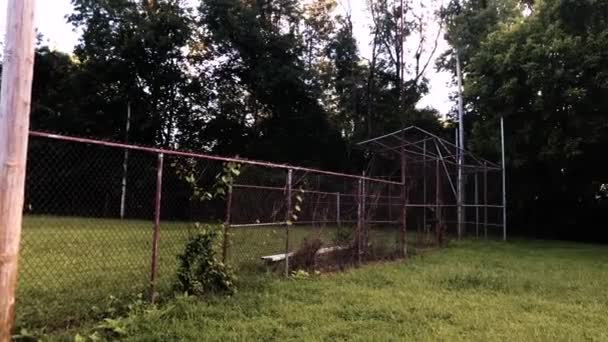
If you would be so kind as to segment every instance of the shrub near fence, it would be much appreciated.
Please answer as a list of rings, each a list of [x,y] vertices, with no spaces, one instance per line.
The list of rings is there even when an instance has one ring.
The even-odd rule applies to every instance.
[[[283,274],[302,267],[340,268],[370,260],[403,256],[406,240],[401,211],[403,207],[402,183],[385,179],[344,174],[285,165],[166,150],[32,132],[29,150],[26,186],[26,204],[21,251],[17,312],[18,324],[32,327],[63,328],[78,324],[84,319],[104,316],[119,308],[116,303],[140,296],[149,299],[167,297],[175,281],[178,255],[196,222],[221,229],[217,252],[243,278],[261,271],[274,270]],[[226,167],[232,176],[226,180]]]

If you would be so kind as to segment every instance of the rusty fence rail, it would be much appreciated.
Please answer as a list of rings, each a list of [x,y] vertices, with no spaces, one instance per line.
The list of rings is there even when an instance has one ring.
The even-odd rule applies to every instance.
[[[297,251],[313,240],[319,240],[327,254],[312,267],[343,267],[373,259],[397,257],[403,249],[405,227],[400,218],[402,182],[391,180],[274,163],[131,145],[31,131],[27,170],[23,236],[21,250],[17,313],[18,325],[61,329],[77,324],[84,319],[101,316],[117,302],[140,297],[152,301],[171,293],[179,254],[189,236],[202,224],[222,230],[216,253],[240,275],[275,270],[279,274],[289,274],[293,270],[312,266],[306,261],[302,261]],[[221,196],[200,196],[215,191],[228,164],[238,165],[238,175]]]
[[[201,225],[221,230],[216,255],[233,268],[242,279],[269,270],[285,275],[299,269],[340,269],[373,260],[401,258],[414,250],[442,244],[444,234],[455,228],[455,207],[450,200],[450,178],[442,178],[439,161],[416,168],[413,164],[387,175],[371,167],[360,174],[349,174],[290,165],[133,145],[31,131],[26,180],[26,196],[18,291],[17,320],[24,326],[63,328],[74,325],[90,317],[101,317],[121,302],[135,298],[152,301],[171,294],[177,268],[177,257],[187,240]],[[480,192],[475,188],[476,199],[473,205],[466,205],[466,223],[472,236],[486,236],[498,231],[502,207],[493,204],[489,198],[477,199]],[[498,192],[486,186],[484,194],[491,197]]]

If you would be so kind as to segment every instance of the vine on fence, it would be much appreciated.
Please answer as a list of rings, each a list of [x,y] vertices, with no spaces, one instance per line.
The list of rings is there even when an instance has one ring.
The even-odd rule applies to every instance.
[[[225,197],[229,189],[232,185],[237,177],[241,174],[241,163],[231,162],[224,163],[222,171],[215,176],[215,182],[209,189],[205,189],[200,183],[200,177],[197,177],[197,174],[204,174],[204,168],[202,172],[198,171],[199,167],[197,161],[192,158],[188,158],[182,163],[173,162],[171,165],[174,169],[177,176],[189,185],[192,191],[191,200],[195,200],[201,202],[211,200],[215,198],[221,198]]]
[[[207,294],[233,294],[236,290],[235,284],[236,278],[233,272],[229,266],[218,260],[214,246],[219,230],[210,226],[203,227],[198,223],[194,223],[198,231],[187,239],[183,252],[178,257],[179,262],[175,287],[177,291],[199,296]],[[235,180],[241,173],[241,164],[233,162],[228,162],[224,164],[222,172],[216,175],[214,183],[209,190],[205,190],[200,184],[196,176],[197,167],[196,162],[188,161],[182,165],[172,164],[178,176],[184,180],[192,189],[191,200],[203,202],[217,198],[224,198],[229,191]]]
[[[178,256],[179,263],[177,273],[176,291],[183,292],[193,295],[200,296],[207,294],[225,294],[230,295],[235,293],[236,289],[235,285],[236,277],[230,267],[218,260],[213,246],[219,231],[208,226],[203,227],[197,224],[198,232],[194,235],[189,237],[184,249],[183,253]]]
[[[295,197],[295,203],[293,207],[291,213],[292,211],[291,217],[287,220],[287,225],[291,225],[299,219],[299,214],[302,210],[302,205],[304,201],[304,197],[303,196],[305,192],[303,188],[301,186],[297,191],[298,194]]]

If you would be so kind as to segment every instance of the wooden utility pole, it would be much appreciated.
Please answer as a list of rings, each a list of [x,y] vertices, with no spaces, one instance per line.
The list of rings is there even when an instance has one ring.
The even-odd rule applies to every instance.
[[[9,0],[6,13],[7,23],[0,100],[0,342],[10,342],[14,313],[18,255],[20,241],[24,198],[25,171],[28,140],[29,120],[35,43],[34,14],[35,0]]]

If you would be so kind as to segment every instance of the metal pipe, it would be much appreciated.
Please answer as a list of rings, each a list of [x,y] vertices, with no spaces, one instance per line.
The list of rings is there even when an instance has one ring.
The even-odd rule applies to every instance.
[[[162,153],[158,153],[157,177],[156,186],[155,203],[154,228],[152,246],[151,268],[150,283],[150,302],[154,304],[156,297],[156,284],[158,269],[158,256],[160,232],[160,215],[161,207],[162,185],[164,158]]]
[[[389,220],[391,219],[392,215],[392,207],[391,188],[389,185],[388,190],[388,216]]]
[[[416,128],[417,127],[411,126],[404,129],[399,130],[391,133],[386,134],[382,136],[377,137],[370,139],[357,143],[357,145],[364,145],[364,144],[378,140],[380,140],[387,137],[395,135],[399,133],[403,133]]]
[[[225,221],[223,226],[224,230],[223,238],[223,242],[222,259],[224,264],[226,264],[228,255],[229,241],[229,234],[231,217],[232,197],[233,192],[233,188],[231,184],[229,184],[228,187],[227,199],[226,204],[226,208]]]
[[[474,193],[475,211],[475,224],[476,238],[479,238],[479,204],[478,183],[478,175],[479,174],[475,173],[474,178],[474,187],[475,195]]]
[[[279,186],[263,186],[244,184],[233,184],[232,187],[235,188],[254,189],[265,190],[284,191],[286,188]],[[307,193],[325,195],[335,195],[335,192],[330,192],[311,190],[302,189],[298,192]],[[347,194],[341,193],[340,196],[343,197],[355,197],[356,195],[351,194]],[[379,198],[389,198],[386,196],[376,196]],[[401,197],[398,196],[393,196],[393,199],[397,199]],[[401,184],[400,182],[396,184]]]
[[[436,218],[435,227],[436,241],[438,246],[441,246],[441,227],[442,229],[441,219],[440,194],[441,180],[439,175],[440,173],[439,160],[435,160],[435,203],[436,205],[435,210],[435,214]]]
[[[458,88],[458,120],[459,126],[458,133],[458,144],[459,148],[458,159],[458,195],[457,202],[459,206],[457,209],[458,225],[458,238],[462,239],[463,228],[464,214],[462,205],[464,201],[464,179],[463,175],[464,155],[463,151],[465,146],[464,141],[464,111],[462,81],[462,75],[458,48],[455,50],[456,67]]]
[[[368,225],[366,220],[367,218],[367,189],[365,180],[361,179],[362,187],[362,230],[361,249],[361,258],[363,253],[365,253],[367,245],[368,233]],[[363,171],[363,176],[365,176],[365,171]]]
[[[121,189],[120,215],[121,220],[124,219],[125,211],[126,194],[127,184],[128,163],[129,155],[129,150],[125,148],[123,159],[123,171]],[[125,143],[128,143],[130,126],[131,110],[131,106],[129,101],[127,104],[127,117],[125,131]]]
[[[357,250],[357,264],[361,264],[361,233],[363,225],[363,220],[362,197],[362,181],[360,178],[358,181],[357,195],[358,193],[357,200],[357,231],[356,238],[357,242],[356,246]]]
[[[426,141],[424,141],[423,146],[424,155],[423,164],[423,202],[426,206],[427,202],[427,187],[426,166],[426,154],[427,148]],[[426,207],[423,212],[423,232],[426,232],[427,228],[427,214]]]
[[[292,177],[293,171],[292,169],[288,169],[286,185],[286,223],[285,228],[286,226],[285,245],[285,276],[288,277],[289,275],[289,248],[290,250],[289,235],[290,226],[293,220],[292,215]]]
[[[443,161],[443,157],[441,158],[442,164],[444,169],[453,193],[455,196],[456,198],[457,196],[457,192],[454,186],[448,170],[444,160]],[[437,144],[436,142],[435,146],[440,156],[441,156],[441,153]]]
[[[341,226],[341,222],[340,203],[340,198],[341,196],[339,192],[337,192],[336,195],[336,222],[339,227]]]
[[[442,138],[424,129],[417,127],[413,126],[408,128],[414,129],[420,132],[435,138],[443,144],[447,144],[456,148],[462,151],[467,156],[469,156],[477,161],[481,164],[484,161],[491,165],[495,165],[493,166],[498,167],[500,166],[498,164],[479,157],[477,156],[473,153],[467,150],[460,148],[459,148],[454,144],[449,141]]]
[[[402,223],[400,241],[400,252],[403,257],[407,256],[407,244],[406,240],[407,228],[407,207],[406,207],[408,199],[407,200],[406,167],[407,167],[404,149],[402,147],[401,156],[401,166],[402,188]]]
[[[503,206],[501,205],[481,205],[483,204],[478,205],[470,204],[463,205],[463,207],[467,208],[472,207],[472,208],[476,207],[499,208],[503,208]],[[433,207],[436,205],[432,204],[406,204],[407,207]],[[456,204],[443,204],[439,207],[446,208],[454,208],[459,206]]]
[[[229,228],[247,228],[268,227],[274,227],[272,226],[278,227],[283,226],[287,224],[287,222],[282,221],[280,222],[257,223],[253,224],[231,224]],[[312,224],[319,223],[332,223],[335,221],[327,220],[320,220],[318,221],[301,221],[291,222],[292,225]],[[367,223],[398,223],[401,221],[389,220],[371,220]],[[342,223],[356,223],[358,220],[341,220]]]
[[[484,197],[483,202],[484,200],[484,238],[487,239],[487,235],[488,215],[488,206],[487,208],[488,202],[488,181],[487,176],[488,174],[487,169],[484,169],[483,179]]]
[[[240,228],[259,227],[280,226],[286,225],[288,223],[284,221],[279,221],[281,222],[272,222],[260,223],[240,224],[231,224],[231,228]]]
[[[383,147],[385,149],[380,149],[375,152],[381,153],[394,151],[398,151],[401,147],[413,147],[421,151],[422,151],[422,147],[418,146],[419,144],[429,140],[433,140],[435,138],[433,137],[429,137],[416,141],[411,142],[413,141],[406,140],[398,137],[394,137],[399,140],[400,144],[397,145],[392,147],[378,141],[373,141],[373,143],[375,143]]]
[[[217,156],[206,154],[165,149],[131,145],[85,138],[80,138],[55,134],[46,133],[37,131],[29,131],[30,136],[40,137],[64,141],[84,143],[107,147],[111,147],[148,152],[155,154],[162,153],[168,155],[199,158],[216,161],[227,162],[232,162],[250,165],[272,168],[291,169],[295,171],[309,172],[327,175],[356,179],[363,179],[360,175],[347,174],[304,167],[300,167],[287,164],[283,164],[239,158],[234,158]],[[388,180],[368,177],[363,177],[364,179],[372,182],[399,185],[402,183]]]
[[[505,152],[505,141],[504,122],[504,118],[502,115],[500,120],[501,132],[501,142],[502,178],[502,196],[503,208],[502,212],[503,216],[503,240],[506,241],[507,239],[507,210],[506,187],[506,175]]]
[[[488,223],[488,226],[493,227],[498,227],[498,228],[502,227],[502,223],[495,223],[497,224]],[[476,222],[470,221],[466,221],[464,223],[469,224],[473,224]],[[448,223],[457,223],[457,221],[445,221]]]

